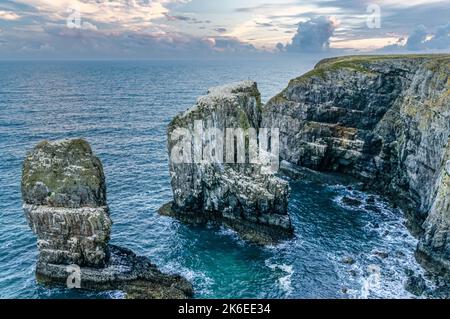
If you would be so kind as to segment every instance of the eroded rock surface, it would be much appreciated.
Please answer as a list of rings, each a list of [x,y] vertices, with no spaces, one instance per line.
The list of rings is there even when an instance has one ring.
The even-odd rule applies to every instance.
[[[36,277],[41,283],[65,285],[74,265],[79,271],[79,288],[99,290],[124,290],[129,298],[185,298],[193,295],[192,285],[181,276],[162,274],[147,258],[137,256],[129,250],[108,244],[112,222],[109,215],[106,199],[106,185],[101,162],[92,152],[90,145],[82,139],[51,142],[40,142],[27,156],[23,164],[22,189],[25,215],[32,230],[36,233],[38,240],[39,257],[36,269]]]
[[[356,177],[365,182],[367,188],[376,189],[387,195],[399,204],[410,217],[411,227],[421,238],[417,255],[439,272],[449,274],[450,268],[450,179],[448,169],[450,146],[450,55],[419,55],[413,56],[350,56],[323,60],[310,72],[291,81],[286,89],[272,99],[264,106],[262,114],[262,127],[280,127],[280,155],[283,160],[312,169],[345,173]]]
[[[260,94],[254,81],[242,82],[210,89],[207,95],[200,98],[195,106],[174,118],[170,124],[168,130],[171,181],[174,197],[174,202],[160,211],[165,214],[174,215],[188,221],[219,221],[237,230],[243,237],[252,241],[265,243],[291,234],[292,228],[287,211],[289,192],[288,183],[272,174],[265,174],[261,164],[250,163],[247,148],[244,163],[228,162],[226,154],[226,141],[217,161],[213,162],[204,160],[209,155],[205,149],[198,159],[194,150],[213,144],[217,136],[207,133],[202,134],[200,144],[195,144],[196,121],[200,121],[203,131],[208,132],[208,129],[220,129],[225,135],[228,128],[241,128],[248,137],[249,128],[254,128],[258,137],[260,128],[261,114]],[[187,153],[187,161],[180,162],[174,161],[174,152],[177,152],[180,139],[174,138],[176,132],[181,129],[189,134],[188,143],[190,149]]]
[[[104,267],[97,268],[89,267],[81,267],[79,275],[80,277],[80,285],[82,289],[99,290],[109,291],[110,290],[120,290],[125,292],[127,298],[136,299],[182,299],[193,296],[192,285],[183,277],[176,275],[169,275],[162,273],[147,257],[138,256],[130,250],[113,245],[108,245],[109,257]],[[74,269],[62,264],[50,264],[40,259],[39,260],[36,268],[37,278],[40,283],[67,285],[68,275]]]
[[[82,266],[103,266],[107,258],[107,245],[109,238],[112,224],[106,203],[106,193],[105,178],[100,160],[94,156],[90,147],[86,141],[80,139],[59,141],[51,143],[46,141],[39,143],[27,156],[23,164],[22,185],[22,193],[25,214],[30,226],[37,235],[40,254],[40,259],[48,263],[76,264]]]
[[[408,216],[410,229],[421,238],[416,255],[422,263],[438,273],[450,277],[450,99],[450,54],[438,55],[350,56],[322,60],[312,71],[291,81],[285,90],[274,97],[265,105],[259,104],[259,94],[254,83],[249,82],[212,89],[208,95],[199,99],[197,105],[175,118],[170,125],[169,134],[179,127],[187,127],[192,133],[195,120],[205,120],[207,127],[255,127],[280,128],[280,160],[291,165],[321,171],[333,171],[357,178],[368,188],[385,194],[401,207]],[[230,220],[259,225],[279,225],[288,230],[291,226],[286,214],[288,188],[278,178],[269,175],[260,180],[260,174],[251,165],[236,167],[229,165],[206,165],[193,164],[177,165],[171,162],[170,169],[174,194],[173,210],[186,216],[188,211],[191,219],[215,214]],[[174,141],[169,141],[169,152],[173,149]],[[290,176],[294,171],[284,169]],[[202,141],[208,143],[208,135]]]

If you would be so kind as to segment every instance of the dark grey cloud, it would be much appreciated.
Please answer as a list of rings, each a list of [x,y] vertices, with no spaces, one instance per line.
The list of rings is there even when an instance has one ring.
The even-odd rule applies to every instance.
[[[192,17],[184,15],[173,15],[165,14],[166,19],[170,21],[180,21],[188,23],[197,24],[208,24],[212,22],[209,20],[200,20],[194,17]]]
[[[281,43],[277,43],[276,48],[278,50],[281,52],[284,52],[285,50],[285,46]]]
[[[262,27],[273,27],[274,25],[273,23],[267,22],[261,23],[263,22],[256,22],[256,25]]]
[[[219,28],[215,28],[214,30],[219,33],[223,33],[227,32],[227,29],[223,27],[217,27]]]
[[[226,57],[230,53],[239,56],[262,54],[250,44],[243,42],[236,38],[220,36],[216,37],[197,37],[182,33],[164,33],[122,32],[109,32],[90,29],[70,29],[60,24],[46,27],[44,32],[39,34],[25,34],[19,39],[8,31],[1,34],[0,38],[6,41],[1,44],[0,57],[10,59],[34,57],[32,58],[62,58],[79,59],[124,58],[122,57],[143,59],[150,58],[180,58]]]
[[[362,39],[391,36],[397,36],[411,31],[418,25],[422,24],[426,25],[429,32],[434,31],[441,25],[448,23],[450,15],[450,0],[445,0],[434,2],[411,3],[379,2],[375,0],[329,0],[325,1],[314,1],[314,6],[321,7],[324,16],[333,16],[339,20],[343,28],[335,31],[334,36],[350,39]],[[307,18],[311,19],[318,15],[316,10],[283,14],[270,14],[270,10],[266,9],[269,14],[265,17],[271,20],[275,24],[286,18],[303,20]],[[379,4],[381,11],[381,28],[368,28],[366,22],[367,9],[369,4]],[[253,8],[244,8],[245,11],[257,10],[257,6]],[[278,24],[277,27],[282,28],[290,28],[289,26]],[[305,4],[305,2],[299,0],[298,4]],[[435,41],[436,46],[440,45]],[[292,6],[296,5],[291,3]]]
[[[330,39],[333,34],[336,27],[334,23],[328,17],[320,16],[301,23],[298,26],[297,32],[294,36],[291,44],[286,45],[286,52],[321,52],[329,50]]]
[[[254,13],[254,12],[262,10],[275,9],[286,6],[292,6],[292,3],[290,2],[287,2],[283,3],[279,3],[275,4],[271,3],[265,3],[260,5],[249,7],[243,7],[237,8],[234,10],[235,12],[248,13]]]
[[[427,30],[425,26],[423,25],[418,25],[412,32],[409,36],[406,43],[406,49],[414,51],[419,50],[421,50],[425,48],[425,43],[427,36]]]
[[[354,11],[365,11],[368,5],[371,4],[375,3],[378,1],[370,0],[329,0],[325,1],[315,1],[314,4],[318,6],[323,8],[332,7],[344,9]]]
[[[437,30],[433,37],[428,41],[424,42],[429,48],[434,49],[450,49],[450,22],[437,28]]]
[[[392,45],[387,46],[381,49],[381,51],[441,51],[450,50],[450,22],[443,25],[437,27],[435,32],[431,32],[428,28],[423,25],[419,25],[412,30],[408,36],[405,44],[399,43]],[[403,38],[398,41],[402,43]]]
[[[448,0],[440,2],[419,4],[402,8],[392,8],[381,6],[381,18],[382,28],[386,30],[405,32],[412,30],[416,26],[421,24],[425,25],[429,29],[434,29],[439,26],[445,24],[449,21],[450,13],[450,4]]]
[[[176,16],[172,16],[166,15],[166,17],[170,20],[175,20],[188,21],[192,21],[193,19],[193,18],[186,16],[179,16],[181,15]]]
[[[236,38],[232,37],[218,37],[214,38],[214,49],[219,51],[220,52],[243,53],[254,52],[258,52],[258,50],[251,44],[247,44],[243,43]]]

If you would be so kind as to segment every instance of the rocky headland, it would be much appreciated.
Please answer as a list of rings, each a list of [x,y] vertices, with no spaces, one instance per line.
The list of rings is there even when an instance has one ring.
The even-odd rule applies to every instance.
[[[28,153],[23,165],[22,178],[22,188],[23,206],[28,223],[37,236],[39,253],[36,269],[36,277],[39,282],[50,285],[67,285],[71,288],[99,290],[120,290],[126,293],[126,298],[187,298],[193,295],[192,285],[181,276],[164,274],[146,258],[135,255],[131,250],[109,244],[112,222],[110,217],[106,199],[106,184],[101,161],[94,155],[89,144],[81,139],[51,142],[43,141]]]
[[[450,279],[450,55],[402,55],[396,56],[350,56],[321,60],[313,70],[291,81],[285,89],[262,106],[256,83],[247,81],[213,89],[192,108],[176,117],[169,125],[169,155],[177,141],[170,138],[173,132],[181,127],[193,133],[195,121],[202,120],[206,127],[230,127],[279,129],[279,157],[286,167],[303,167],[318,171],[341,173],[358,179],[366,188],[383,194],[400,207],[407,215],[410,229],[419,239],[416,256],[426,268],[445,278]],[[287,210],[289,191],[286,182],[272,174],[261,174],[257,164],[206,164],[200,163],[180,164],[170,160],[170,169],[174,199],[163,211],[190,220],[204,219],[232,221],[232,227],[250,224],[253,230],[264,229],[281,229],[292,232]],[[209,135],[202,135],[202,143],[209,144]],[[292,176],[293,169],[285,170],[280,171]]]
[[[410,229],[420,238],[417,254],[418,259],[438,273],[448,276],[450,269],[450,177],[446,168],[450,159],[450,55],[420,55],[416,56],[355,56],[327,59],[319,62],[313,70],[298,78],[291,80],[287,88],[268,102],[263,109],[262,126],[280,127],[280,157],[290,163],[321,171],[333,171],[353,176],[362,181],[367,189],[375,190],[387,196],[401,207],[408,216]]]
[[[287,87],[263,105],[255,82],[246,81],[213,88],[191,108],[175,117],[168,126],[169,167],[174,200],[163,206],[160,213],[191,223],[209,223],[222,224],[237,231],[245,239],[262,245],[289,238],[293,233],[288,207],[290,190],[286,177],[295,179],[315,172],[332,172],[357,180],[362,188],[380,193],[397,205],[406,215],[409,228],[419,239],[416,256],[426,269],[445,281],[441,296],[448,296],[450,274],[450,55],[415,55],[411,56],[349,56],[322,60],[310,72],[290,81]],[[46,284],[66,286],[71,275],[77,275],[80,289],[121,290],[130,298],[187,298],[193,295],[192,285],[181,276],[164,274],[146,258],[137,256],[129,250],[109,244],[112,224],[106,198],[106,185],[102,165],[85,140],[77,139],[40,143],[28,154],[23,164],[22,181],[23,206],[28,223],[37,236],[39,253],[36,270],[37,281]],[[427,289],[422,277],[412,274],[405,286],[418,295]],[[266,160],[275,158],[278,163],[275,170]],[[352,205],[356,199],[344,198],[347,204]]]

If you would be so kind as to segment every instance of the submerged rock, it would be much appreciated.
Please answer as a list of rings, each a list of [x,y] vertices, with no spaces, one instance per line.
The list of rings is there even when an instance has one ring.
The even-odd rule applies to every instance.
[[[348,205],[346,206],[359,207],[362,205],[362,202],[358,199],[352,197],[344,196],[342,199],[343,204]]]
[[[370,205],[365,205],[364,208],[365,209],[372,212],[376,213],[380,213],[382,212],[380,208],[379,207],[375,205],[369,204]]]
[[[377,256],[382,259],[385,259],[389,257],[389,253],[388,253],[384,251],[375,251],[372,253],[376,256]]]
[[[53,142],[41,142],[28,154],[23,164],[22,181],[22,192],[25,215],[30,226],[38,238],[39,257],[36,269],[36,277],[40,283],[65,285],[74,270],[78,279],[77,288],[99,290],[124,290],[129,298],[183,298],[192,296],[193,292],[191,284],[181,276],[162,274],[147,258],[137,256],[129,250],[108,244],[112,225],[106,200],[106,185],[101,162],[92,152],[90,145],[82,139],[76,139]]]
[[[409,276],[405,284],[405,290],[411,293],[416,296],[420,296],[424,294],[424,293],[427,289],[427,285],[424,279],[421,275],[416,276],[412,275],[410,276]]]
[[[349,257],[346,257],[342,258],[341,262],[345,264],[353,265],[355,262],[354,258],[347,256]]]
[[[170,158],[170,175],[174,198],[173,203],[164,206],[160,211],[164,214],[174,216],[189,222],[220,222],[236,230],[246,239],[260,243],[268,243],[291,235],[292,231],[291,221],[287,213],[289,190],[288,183],[271,173],[265,173],[263,164],[252,161],[250,153],[252,132],[255,138],[253,146],[259,149],[260,156],[262,141],[260,126],[261,110],[260,95],[254,82],[245,81],[229,85],[210,89],[207,95],[200,98],[195,106],[174,118],[168,128],[168,147]],[[243,148],[239,148],[239,140]],[[182,161],[177,157],[181,154]]]

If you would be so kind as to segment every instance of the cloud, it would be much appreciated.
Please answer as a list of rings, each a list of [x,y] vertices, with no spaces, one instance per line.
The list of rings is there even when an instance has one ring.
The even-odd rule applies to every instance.
[[[227,37],[223,36],[221,37],[209,38],[211,45],[211,49],[216,52],[242,53],[248,53],[252,52],[255,53],[259,51],[251,44],[241,42],[239,39],[232,37]]]
[[[185,21],[190,21],[194,20],[193,18],[186,16],[179,15],[173,16],[166,14],[165,15],[167,19],[172,21],[176,20]]]
[[[216,1],[202,0],[9,0],[0,2],[0,25],[3,44],[0,56],[11,55],[22,47],[30,48],[36,52],[47,43],[54,47],[53,53],[71,57],[67,47],[74,47],[75,52],[100,54],[103,49],[105,56],[134,57],[157,57],[163,54],[173,55],[177,52],[181,55],[205,55],[223,52],[256,52],[265,51],[312,52],[348,50],[371,51],[390,45],[389,50],[417,51],[422,50],[449,50],[448,36],[450,7],[447,0],[286,0]],[[367,5],[373,3],[380,4],[382,9],[382,28],[374,29],[367,28]],[[80,15],[80,22],[77,30],[70,30],[66,27],[69,16],[77,11]],[[49,30],[52,26],[61,34],[81,42],[73,44]],[[426,31],[415,27],[420,24],[427,25]],[[339,26],[332,20],[331,16],[342,22]],[[397,43],[402,36],[405,40]]]
[[[20,19],[20,16],[15,13],[10,11],[6,11],[0,10],[0,20],[4,20],[11,21]]]
[[[440,26],[437,30],[433,37],[429,40],[425,42],[426,46],[427,46],[432,49],[450,49],[450,22],[445,25]]]
[[[286,46],[286,52],[319,52],[328,51],[330,44],[330,40],[338,23],[331,18],[320,16],[299,24],[297,32],[292,39],[292,42]]]
[[[112,1],[68,0],[59,1],[37,0],[18,0],[13,5],[23,18],[21,25],[8,27],[7,32],[2,33],[3,43],[0,58],[74,58],[78,59],[91,58],[164,58],[225,56],[229,53],[240,55],[260,53],[254,46],[236,37],[223,35],[229,30],[220,24],[200,34],[194,34],[186,23],[196,27],[212,23],[207,17],[198,18],[198,14],[172,11],[173,5],[190,2],[187,0],[116,0]],[[0,10],[11,10],[0,4]],[[177,23],[185,24],[182,28]]]
[[[280,7],[288,5],[292,5],[292,3],[265,3],[256,6],[250,7],[243,7],[237,8],[234,10],[235,12],[246,13],[251,13],[258,12],[258,11],[271,9],[271,10],[280,8]]]
[[[273,27],[274,25],[273,23],[269,22],[256,22],[257,25],[261,27]]]
[[[42,18],[48,21],[57,22],[65,21],[71,14],[79,14],[82,21],[86,19],[113,29],[130,30],[138,30],[152,25],[152,21],[165,17],[169,12],[168,6],[172,4],[186,2],[183,0],[154,0],[150,1],[138,0],[116,0],[112,1],[102,0],[95,1],[77,0],[49,1],[50,0],[16,0],[17,3],[23,4],[32,9],[26,13],[31,16],[39,15]]]
[[[406,41],[399,39],[399,43],[392,45],[385,46],[380,50],[385,51],[435,51],[450,50],[450,22],[448,23],[437,27],[434,33],[430,32],[424,25],[420,25],[415,28],[408,36]]]
[[[285,46],[281,43],[277,43],[276,48],[278,51],[283,52],[285,51]]]
[[[222,27],[218,27],[220,28],[215,28],[214,30],[219,33],[223,33],[227,32],[227,29]]]
[[[425,48],[425,43],[427,36],[427,30],[425,26],[423,25],[418,25],[409,36],[406,43],[406,49],[415,51],[417,50],[421,50]]]
[[[180,21],[189,23],[194,24],[208,24],[212,22],[208,20],[200,20],[194,17],[192,17],[185,15],[176,15],[164,14],[167,20],[172,21]]]
[[[32,53],[47,53],[54,52],[55,48],[54,47],[47,43],[39,44],[41,43],[35,44],[37,43],[33,43],[31,44],[25,45],[20,48],[19,52]]]
[[[91,30],[95,31],[98,30],[96,25],[93,24],[87,21],[84,21],[82,24],[82,29],[87,30]]]
[[[53,24],[45,26],[42,32],[25,35],[18,39],[14,33],[10,32],[1,36],[5,41],[0,52],[0,58],[26,58],[31,56],[35,58],[54,58],[97,59],[106,58],[110,59],[121,58],[137,58],[141,59],[152,58],[180,58],[227,57],[231,53],[236,56],[260,53],[252,45],[241,41],[237,38],[224,36],[210,37],[201,37],[179,32],[169,32],[161,30],[157,32],[115,31],[101,29],[97,30],[94,25],[85,22],[82,28],[68,28],[64,25]]]

